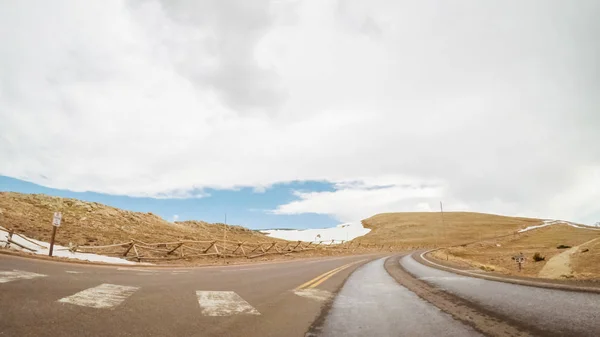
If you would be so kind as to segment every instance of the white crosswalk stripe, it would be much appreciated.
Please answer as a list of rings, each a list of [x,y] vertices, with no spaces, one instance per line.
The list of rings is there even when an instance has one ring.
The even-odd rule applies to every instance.
[[[196,291],[199,304],[202,310],[202,314],[206,316],[228,316],[240,314],[261,315],[258,311],[236,293],[232,291]]]
[[[47,275],[24,271],[16,270],[12,270],[14,271],[0,271],[0,283],[5,283],[18,280],[25,279],[32,279],[40,277],[44,277],[47,276]]]
[[[117,306],[139,289],[138,287],[126,286],[110,284],[102,284],[96,287],[87,289],[70,296],[58,300],[58,302],[65,303],[94,308],[112,308]]]

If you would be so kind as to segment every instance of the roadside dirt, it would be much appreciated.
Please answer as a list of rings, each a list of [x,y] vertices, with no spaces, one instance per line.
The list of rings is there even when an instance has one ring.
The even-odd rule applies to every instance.
[[[565,224],[558,224],[525,232],[442,249],[431,254],[436,261],[447,263],[466,269],[474,269],[514,276],[540,277],[544,275],[545,278],[588,279],[600,279],[600,271],[596,257],[600,256],[600,244],[594,240],[600,238],[600,230],[574,228]],[[525,260],[520,271],[516,262],[513,257],[521,253],[525,256]],[[537,261],[533,258],[536,253],[544,259]],[[580,249],[566,250],[579,246]]]
[[[463,299],[443,291],[430,285],[423,281],[419,280],[402,268],[398,261],[399,255],[388,258],[385,262],[384,266],[388,273],[401,285],[407,288],[426,301],[430,303],[464,323],[471,326],[478,331],[487,336],[508,337],[512,337],[548,335],[524,326],[514,321],[508,317],[502,317],[487,311],[476,304]]]
[[[551,279],[563,277],[568,277],[572,275],[572,270],[570,265],[571,255],[577,251],[579,246],[576,246],[565,251],[549,259],[543,267],[538,274],[538,277]]]

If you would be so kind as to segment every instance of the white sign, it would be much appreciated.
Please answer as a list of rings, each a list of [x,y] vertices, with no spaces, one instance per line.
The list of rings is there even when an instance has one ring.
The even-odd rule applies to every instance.
[[[55,212],[53,218],[53,225],[57,227],[59,227],[61,223],[62,216],[61,212]]]

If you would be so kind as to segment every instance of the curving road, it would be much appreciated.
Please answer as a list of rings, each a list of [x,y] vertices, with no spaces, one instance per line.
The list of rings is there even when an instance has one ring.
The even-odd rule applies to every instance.
[[[342,257],[260,264],[179,269],[173,268],[128,268],[60,263],[0,255],[0,336],[262,336],[303,336],[320,312],[322,306],[355,268],[377,257],[373,255]]]
[[[382,255],[353,256],[244,265],[189,268],[132,268],[62,263],[0,255],[0,336],[303,336],[480,336],[479,332],[425,301],[397,282],[384,268]],[[400,258],[394,257],[385,263],[399,265],[422,281],[416,281],[408,274],[399,279],[428,284],[468,301],[476,309],[482,310],[508,322],[515,322],[542,336],[600,336],[600,294],[580,293],[523,286],[462,276],[424,266],[408,255]]]
[[[496,313],[499,317],[505,317],[542,332],[543,336],[600,336],[600,294],[585,293],[532,287],[486,280],[478,278],[463,276],[425,266],[417,262],[410,254],[401,258],[399,262],[403,268],[421,280],[433,285],[440,289],[465,299],[490,312]]]

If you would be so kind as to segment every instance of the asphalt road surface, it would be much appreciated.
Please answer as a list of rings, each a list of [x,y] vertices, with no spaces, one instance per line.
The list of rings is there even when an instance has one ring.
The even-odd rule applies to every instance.
[[[321,312],[321,307],[341,286],[350,273],[360,265],[380,256],[355,256],[231,266],[205,267],[186,269],[145,269],[60,263],[0,255],[0,336],[258,336],[303,336]]]
[[[441,311],[397,283],[386,271],[383,266],[385,258],[371,262],[359,268],[349,277],[341,291],[336,297],[321,329],[316,333],[324,337],[347,336],[379,336],[383,337],[394,336],[454,336],[458,337],[481,336],[478,332],[454,319],[449,315]]]
[[[422,280],[435,286],[445,291],[466,299],[489,311],[516,321],[525,326],[532,326],[546,336],[600,336],[600,294],[584,293],[532,287],[493,281],[459,275],[425,266],[414,260],[412,256],[408,255],[400,259],[401,265],[409,272]]]
[[[0,255],[0,336],[306,336],[479,336],[478,332],[451,317],[397,283],[384,269],[381,255],[354,256],[243,265],[188,268],[140,268],[71,264]],[[409,255],[399,261],[404,268],[423,281],[470,301],[474,306],[541,332],[543,336],[600,336],[600,295],[529,287],[461,276],[421,265]]]

